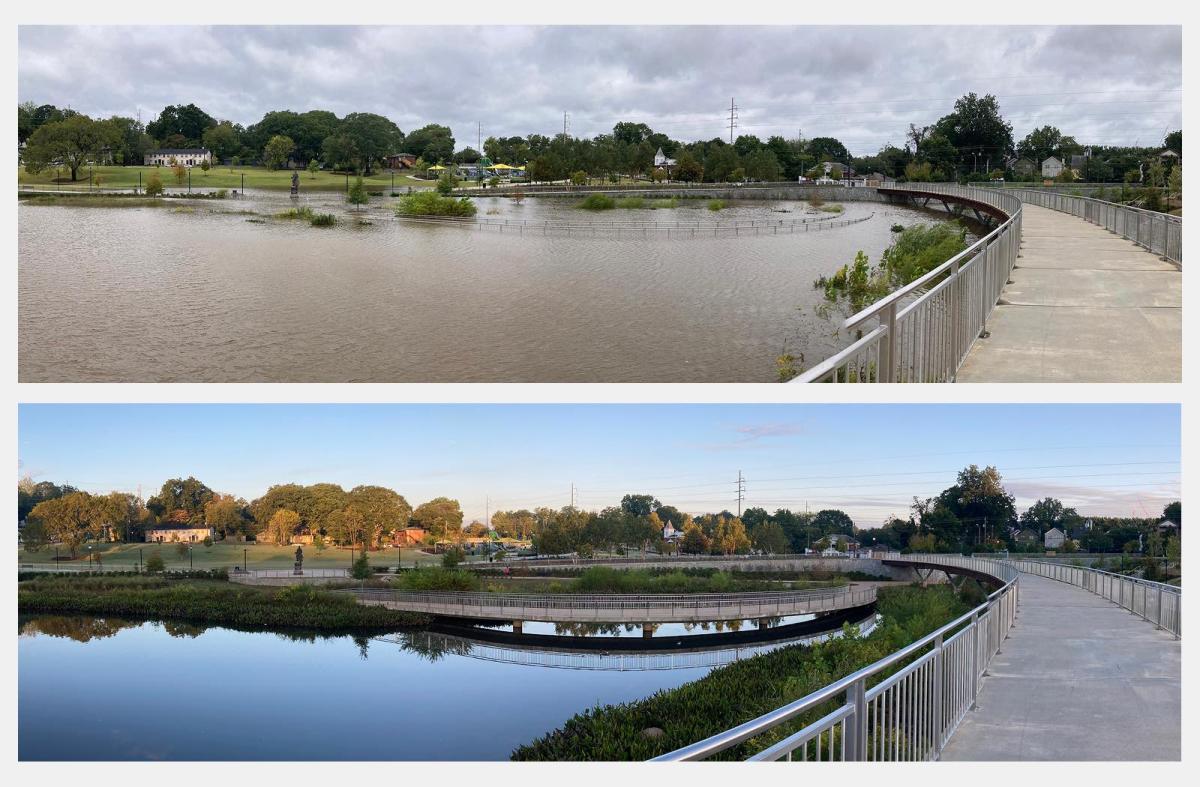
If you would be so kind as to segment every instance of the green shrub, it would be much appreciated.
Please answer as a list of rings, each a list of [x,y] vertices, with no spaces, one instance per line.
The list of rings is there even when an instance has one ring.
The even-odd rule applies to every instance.
[[[615,201],[611,198],[605,195],[599,194],[591,194],[579,203],[577,207],[581,209],[594,211],[609,210],[613,209],[616,205]]]
[[[513,751],[513,760],[646,760],[730,728],[797,699],[890,654],[969,610],[948,586],[880,588],[877,607],[884,620],[869,637],[855,636],[849,626],[844,637],[820,643],[790,646],[719,668],[698,680],[627,704],[599,706],[575,715],[555,731]],[[718,755],[715,759],[742,759],[775,743],[844,702],[840,696],[829,703]],[[665,734],[655,737],[643,736],[643,729],[658,727]],[[878,682],[891,672],[886,671],[871,682]]]
[[[431,191],[418,191],[401,198],[396,208],[397,215],[406,216],[431,216],[470,217],[476,215],[476,206],[466,197],[457,199],[443,196]]]
[[[428,622],[427,616],[358,604],[352,595],[331,592],[306,585],[293,585],[282,588],[262,588],[209,580],[182,580],[173,574],[164,576],[111,577],[107,576],[64,577],[60,575],[21,582],[18,586],[18,607],[20,611],[66,614],[107,615],[157,620],[180,620],[255,629],[300,629],[320,631],[389,631]]]
[[[152,171],[147,177],[144,190],[147,196],[161,196],[164,190],[162,180],[157,171]]]
[[[399,574],[393,582],[393,586],[403,590],[428,592],[437,591],[479,591],[482,586],[481,578],[474,572],[465,569],[432,567],[426,567],[405,571]]]
[[[298,206],[275,214],[276,218],[292,220],[294,219],[301,220],[311,221],[316,213],[308,206]]]
[[[716,212],[724,209],[727,205],[726,201],[719,199],[712,199],[707,202],[707,206],[708,210]]]
[[[311,226],[324,227],[335,226],[338,222],[336,217],[334,214],[324,213],[314,214],[311,220]]]
[[[145,570],[150,573],[162,573],[165,569],[165,562],[160,552],[155,550],[145,562]]]
[[[463,561],[465,554],[463,550],[456,546],[446,550],[443,554],[441,560],[443,568],[453,568]]]

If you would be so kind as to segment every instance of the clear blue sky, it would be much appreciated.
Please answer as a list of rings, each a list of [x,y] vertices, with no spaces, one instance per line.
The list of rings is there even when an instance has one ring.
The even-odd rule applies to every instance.
[[[396,489],[415,505],[441,494],[461,500],[467,521],[483,518],[488,496],[492,509],[567,505],[574,482],[580,507],[597,508],[616,503],[625,492],[651,493],[685,512],[734,510],[738,470],[746,477],[745,507],[842,508],[862,527],[875,526],[891,513],[905,515],[913,496],[932,496],[953,483],[956,471],[969,463],[997,465],[1021,509],[1041,496],[1056,496],[1085,514],[1156,516],[1166,502],[1179,498],[1180,420],[1178,405],[386,405],[241,405],[22,405],[19,411],[19,473],[99,492],[141,489],[148,498],[169,477],[194,475],[214,489],[254,499],[275,483],[381,484]]]

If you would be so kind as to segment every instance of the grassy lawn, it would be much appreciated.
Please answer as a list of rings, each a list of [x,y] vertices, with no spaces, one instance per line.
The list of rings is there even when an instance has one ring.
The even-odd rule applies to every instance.
[[[246,189],[290,189],[292,170],[271,171],[261,167],[241,167],[215,166],[207,174],[197,166],[191,173],[192,190],[238,189],[242,188],[242,174]],[[157,171],[165,187],[171,189],[187,187],[187,178],[182,185],[178,184],[171,169],[167,167],[102,166],[94,169],[95,175],[100,177],[100,188],[127,189],[137,187],[141,173],[143,187],[151,171]],[[79,180],[72,183],[69,179],[69,171],[47,170],[33,176],[19,166],[18,171],[18,184],[87,190],[89,181],[88,169],[80,170]],[[370,191],[389,191],[394,183],[397,190],[433,188],[434,181],[420,180],[400,172],[379,171],[368,177],[364,177],[364,186]],[[322,171],[315,173],[299,170],[301,191],[344,191],[347,183],[345,174]]]
[[[196,569],[224,568],[242,565],[244,549],[248,569],[290,569],[294,562],[295,546],[288,547],[263,544],[217,542],[210,547],[199,544],[193,545],[191,558]],[[181,556],[174,544],[92,544],[92,553],[100,556],[105,568],[111,569],[121,566],[136,567],[140,548],[145,560],[156,552],[160,553],[168,569],[189,567],[189,557],[186,551]],[[349,548],[327,547],[319,553],[314,546],[304,546],[304,567],[309,568],[348,568],[351,561]],[[415,561],[423,563],[440,564],[440,557],[428,555],[413,549],[400,549],[400,557],[405,567],[411,567]],[[55,555],[54,548],[33,553],[21,549],[18,555],[18,563],[53,563]],[[371,564],[395,568],[397,564],[397,549],[389,548],[368,553]],[[87,544],[77,551],[76,564],[86,564],[88,560]],[[65,556],[69,553],[60,547],[60,555]]]

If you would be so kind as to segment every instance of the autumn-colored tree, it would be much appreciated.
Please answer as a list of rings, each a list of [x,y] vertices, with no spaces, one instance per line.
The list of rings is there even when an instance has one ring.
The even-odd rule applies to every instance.
[[[290,543],[292,538],[300,524],[300,517],[297,512],[287,509],[279,509],[272,516],[268,523],[266,534],[268,538],[278,544],[285,545]]]

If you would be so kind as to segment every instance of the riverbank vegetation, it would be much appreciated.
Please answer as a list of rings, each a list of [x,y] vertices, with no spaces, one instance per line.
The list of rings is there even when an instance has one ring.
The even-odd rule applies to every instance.
[[[971,609],[949,586],[880,589],[877,606],[883,622],[867,637],[852,635],[820,643],[787,647],[717,669],[701,679],[628,704],[600,706],[576,715],[556,730],[513,751],[513,760],[578,760],[583,761],[644,760],[663,754],[730,728],[804,696],[899,649]],[[830,711],[840,698],[719,755],[715,759],[742,759],[773,744]],[[891,673],[883,672],[876,681]]]
[[[866,253],[859,250],[853,262],[843,266],[830,277],[823,276],[814,281],[814,287],[824,291],[825,307],[838,306],[852,314],[919,278],[967,248],[967,229],[956,221],[936,224],[918,224],[909,226],[894,234],[891,245],[885,250],[878,265],[872,266]]]
[[[422,191],[402,196],[396,206],[396,212],[399,216],[422,217],[473,217],[478,209],[468,197],[458,198],[446,197],[432,191]]]
[[[39,577],[18,583],[18,610],[23,613],[31,612],[65,614],[112,615],[153,620],[178,620],[243,628],[300,629],[319,631],[386,630],[423,625],[428,622],[427,616],[358,604],[353,596],[334,593],[307,585],[293,585],[282,587],[257,587],[234,584],[217,579],[180,579],[164,576],[56,576]]]

